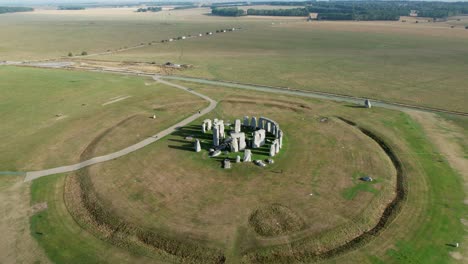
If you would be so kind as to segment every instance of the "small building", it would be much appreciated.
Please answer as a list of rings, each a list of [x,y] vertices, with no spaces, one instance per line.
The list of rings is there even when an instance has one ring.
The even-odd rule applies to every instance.
[[[418,11],[416,10],[411,10],[409,16],[412,17],[418,17]]]
[[[307,19],[307,21],[317,20],[318,18],[318,13],[309,13],[309,15]]]

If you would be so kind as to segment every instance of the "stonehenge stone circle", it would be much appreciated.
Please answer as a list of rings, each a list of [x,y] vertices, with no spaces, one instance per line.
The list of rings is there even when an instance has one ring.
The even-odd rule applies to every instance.
[[[245,116],[240,119],[235,119],[233,128],[230,122],[218,119],[205,119],[201,125],[202,132],[207,133],[212,132],[213,143],[210,149],[210,157],[215,157],[221,155],[229,155],[229,153],[237,153],[243,151],[244,153],[242,160],[240,155],[235,155],[235,163],[246,162],[251,162],[253,159],[252,149],[262,148],[268,143],[269,156],[273,157],[279,153],[282,147],[284,134],[277,122],[265,117]],[[222,163],[224,169],[232,168],[231,160],[225,156],[225,158]],[[201,147],[200,140],[196,139],[194,143],[194,148],[196,152],[201,152]],[[268,165],[260,160],[255,160],[256,164],[262,167]],[[234,130],[225,131],[225,126]],[[265,155],[260,150],[257,155]],[[273,162],[267,162],[269,165]]]

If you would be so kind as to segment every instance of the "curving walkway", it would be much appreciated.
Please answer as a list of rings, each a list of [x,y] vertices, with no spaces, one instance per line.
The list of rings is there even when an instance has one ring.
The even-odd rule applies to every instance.
[[[102,156],[95,157],[85,161],[71,165],[58,167],[44,170],[27,172],[24,181],[31,181],[38,178],[50,175],[69,172],[77,170],[87,166],[115,159],[128,154],[144,147],[174,132],[180,127],[187,125],[197,119],[201,116],[210,112],[217,106],[217,102],[214,100],[189,88],[162,80],[158,76],[154,76],[153,79],[161,83],[186,91],[204,99],[210,103],[208,107],[193,115],[170,127],[142,141],[118,151]]]

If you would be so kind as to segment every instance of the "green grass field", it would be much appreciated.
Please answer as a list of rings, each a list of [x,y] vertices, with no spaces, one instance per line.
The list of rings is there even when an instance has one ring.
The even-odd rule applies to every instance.
[[[218,107],[207,116],[233,120],[247,115],[268,116],[282,124],[287,132],[283,152],[275,158],[275,164],[263,169],[252,165],[234,164],[230,171],[222,170],[220,160],[208,159],[206,150],[196,154],[185,137],[189,135],[201,136],[198,125],[204,117],[161,140],[129,155],[72,173],[48,176],[29,183],[22,183],[22,172],[66,165],[121,149],[144,139],[206,107],[207,102],[184,91],[160,84],[149,78],[92,72],[0,66],[0,212],[0,230],[4,236],[0,243],[0,263],[179,263],[184,256],[186,262],[206,263],[221,262],[225,256],[228,263],[308,263],[316,260],[315,254],[340,246],[374,226],[394,194],[395,177],[392,164],[378,144],[361,132],[367,129],[389,146],[402,163],[406,196],[383,229],[375,235],[369,233],[343,253],[324,259],[321,263],[466,263],[468,248],[466,182],[468,151],[468,123],[466,117],[410,111],[406,113],[376,107],[366,109],[345,103],[175,81],[219,101]],[[466,17],[439,23],[365,22],[305,22],[298,18],[244,17],[237,18],[209,16],[209,8],[138,14],[131,8],[95,8],[78,11],[38,10],[34,12],[0,15],[0,34],[9,40],[0,42],[0,60],[72,59],[66,54],[93,53],[152,43],[142,48],[82,59],[98,65],[100,60],[119,62],[143,62],[192,64],[191,68],[172,72],[178,75],[322,91],[467,112],[468,33]],[[237,31],[161,44],[162,39],[232,27],[242,27]],[[366,183],[359,180],[364,175],[375,176],[376,182]],[[340,117],[356,122],[357,126],[340,121]],[[266,150],[253,154],[266,159]],[[209,145],[209,133],[202,143]],[[319,121],[328,116],[328,123]]]
[[[112,142],[102,144],[95,154],[100,155],[126,147],[154,134],[202,108],[207,103],[197,97],[174,88],[154,83],[153,80],[109,74],[93,73],[11,67],[0,67],[0,99],[0,114],[2,118],[0,152],[0,171],[21,171],[60,166],[78,161],[82,152],[93,139],[104,133],[110,133]],[[157,114],[157,120],[149,119],[153,114]],[[114,101],[126,97],[124,100]],[[181,100],[186,103],[181,105]],[[122,125],[122,120],[127,120]]]
[[[468,46],[468,31],[460,27],[450,29],[450,23],[426,23],[418,24],[395,22],[304,22],[299,19],[263,18],[236,18],[207,16],[209,9],[203,8],[145,14],[138,14],[129,9],[93,9],[75,12],[67,11],[41,11],[25,14],[12,14],[0,16],[0,34],[9,36],[10,41],[0,43],[0,57],[10,60],[18,60],[56,58],[85,51],[89,53],[102,52],[157,41],[153,45],[125,52],[90,58],[121,61],[170,62],[192,64],[193,68],[180,74],[192,76],[268,85],[273,85],[367,97],[467,112],[466,97]],[[231,27],[242,27],[242,31],[170,43],[162,45],[159,40]]]
[[[457,29],[457,35],[449,29],[432,28],[428,27],[400,29],[400,25],[391,24],[387,26],[364,23],[360,27],[354,22],[343,23],[323,22],[318,24],[302,22],[274,25],[260,22],[246,24],[243,30],[210,38],[202,38],[163,45],[156,45],[137,50],[97,57],[104,60],[131,61],[142,61],[162,63],[168,61],[194,65],[193,69],[179,73],[189,76],[295,88],[344,94],[461,111],[467,111],[466,100],[467,67],[465,62],[468,58],[468,32]]]
[[[352,251],[343,256],[339,256],[326,262],[335,263],[406,263],[411,262],[420,263],[451,263],[455,260],[448,255],[456,248],[446,245],[462,239],[464,233],[462,225],[459,220],[466,214],[466,210],[463,206],[463,191],[460,184],[460,177],[450,169],[447,163],[435,150],[423,135],[421,128],[405,114],[379,109],[374,109],[370,112],[362,113],[362,109],[336,105],[333,109],[317,100],[300,100],[301,104],[308,105],[318,105],[317,116],[323,114],[328,115],[332,113],[341,115],[362,125],[371,128],[390,143],[404,164],[409,192],[407,200],[397,218],[378,236],[358,250]],[[53,235],[47,240],[37,237],[39,243],[52,252],[49,256],[53,260],[67,261],[67,259],[82,258],[81,254],[86,254],[83,250],[71,251],[66,254],[50,248],[65,234],[71,234],[66,229]],[[56,197],[63,197],[60,192],[63,188],[63,177],[54,177],[35,182],[32,188],[34,198],[40,194],[51,193],[50,189],[56,189]],[[193,88],[218,99],[231,98],[233,91],[229,91],[198,86]],[[128,201],[134,204],[146,200],[143,196],[131,196]],[[230,257],[242,256],[242,251],[232,249]],[[45,219],[36,219],[32,221],[44,224],[45,231],[49,228]],[[294,245],[301,247],[309,245],[307,240],[302,240]],[[49,209],[50,218],[59,213]],[[287,100],[288,96],[280,96],[277,100],[283,101]],[[94,248],[99,246],[90,246],[89,251],[93,257]],[[257,94],[267,101],[269,96]],[[238,235],[245,235],[245,231],[239,231]],[[263,254],[268,254],[268,250],[262,250]],[[53,203],[53,198],[49,198],[48,202]],[[64,203],[60,199],[54,203]],[[143,253],[134,252],[137,256]],[[41,198],[34,201],[39,202]],[[63,224],[53,224],[63,226]]]

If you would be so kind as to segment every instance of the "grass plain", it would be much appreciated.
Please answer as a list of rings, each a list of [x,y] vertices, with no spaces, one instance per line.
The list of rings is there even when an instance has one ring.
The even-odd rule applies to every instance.
[[[465,86],[467,82],[468,31],[461,24],[468,24],[467,17],[440,23],[386,22],[306,22],[301,18],[290,19],[245,17],[235,18],[208,16],[209,8],[196,9],[164,11],[150,14],[139,14],[130,9],[95,9],[73,12],[69,11],[41,10],[28,14],[9,14],[0,16],[0,34],[10,36],[10,41],[0,43],[0,55],[6,60],[19,60],[57,58],[72,52],[76,54],[85,51],[89,53],[100,52],[155,42],[142,48],[91,58],[120,61],[139,61],[164,63],[168,61],[195,65],[191,69],[180,74],[185,75],[251,83],[289,87],[353,95],[467,112]],[[175,42],[164,45],[158,42],[163,39],[232,27],[243,27],[238,32]],[[450,27],[454,22],[459,24],[454,28]]]
[[[0,132],[2,140],[0,144],[0,171],[24,171],[59,166],[78,161],[86,146],[99,135],[105,133],[110,134],[113,141],[101,145],[95,155],[102,155],[126,147],[154,134],[202,108],[207,103],[199,98],[174,88],[155,83],[151,80],[139,78],[107,74],[25,68],[9,67],[1,67],[0,72],[0,89],[1,93],[0,114],[2,121]],[[154,114],[158,117],[155,119],[149,118]]]
[[[251,164],[233,164],[233,170],[223,171],[220,166],[223,157],[210,159],[206,150],[195,154],[191,142],[183,139],[188,136],[200,138],[205,148],[209,145],[210,139],[200,133],[200,120],[138,153],[118,160],[89,168],[77,176],[89,178],[100,204],[108,213],[125,222],[161,233],[167,233],[179,237],[187,237],[211,243],[229,251],[239,251],[239,248],[231,248],[236,242],[253,240],[255,245],[283,243],[283,238],[264,241],[250,231],[248,224],[249,216],[255,209],[277,203],[281,204],[304,219],[306,226],[300,234],[322,236],[331,230],[347,226],[351,231],[342,231],[348,236],[368,226],[374,226],[386,203],[394,197],[396,174],[389,159],[378,145],[363,134],[340,121],[331,119],[327,122],[320,122],[319,117],[311,114],[322,111],[325,105],[314,108],[305,103],[301,109],[300,103],[289,102],[278,99],[267,102],[261,97],[231,96],[229,100],[222,101],[215,113],[208,116],[232,121],[242,116],[247,108],[249,115],[267,116],[279,122],[287,138],[284,150],[275,159],[275,164],[263,169]],[[355,172],[378,176],[374,193],[356,191],[355,196],[343,200],[340,193],[347,188],[352,188],[358,183],[351,178]],[[268,156],[253,150],[253,159]],[[237,232],[244,229],[249,231],[238,238]],[[322,247],[331,247],[325,243]],[[252,245],[241,245],[248,248]]]
[[[284,96],[271,95],[277,100],[282,101],[291,100],[303,105],[316,107],[317,112],[306,119],[314,119],[321,116],[338,115],[343,116],[373,130],[388,141],[404,164],[409,193],[402,209],[397,218],[378,236],[358,250],[352,251],[343,256],[339,256],[324,262],[337,263],[403,263],[413,262],[434,263],[458,263],[449,255],[458,249],[446,245],[463,239],[463,225],[460,221],[466,214],[466,210],[463,206],[463,191],[460,178],[449,166],[447,162],[429,142],[422,131],[420,126],[405,114],[382,109],[374,109],[364,112],[362,108],[355,108],[335,103],[326,103],[315,100],[291,98]],[[48,200],[52,202],[62,195],[64,179],[60,176],[38,181],[33,187],[33,193],[36,187],[42,189],[36,193],[56,192],[55,197]],[[193,88],[219,100],[232,98],[233,93],[237,96],[242,96],[243,91],[204,87],[200,85],[192,85]],[[65,255],[55,250],[52,260],[80,258],[80,252],[74,253],[70,250],[70,255]],[[61,234],[57,234],[44,241],[39,236],[38,241],[46,248],[50,248],[50,244],[55,242]],[[127,200],[137,202],[144,201],[144,196],[138,197],[128,195]],[[168,138],[168,142],[158,142],[153,148],[166,147],[166,144],[173,144]],[[233,251],[227,253],[232,257],[242,257],[242,251]],[[271,100],[270,95],[256,93],[256,96],[264,98],[263,102]],[[38,219],[47,228],[52,228],[45,219]],[[270,249],[259,251],[266,255],[274,249],[277,253],[278,248]],[[202,166],[219,166],[210,162]],[[87,252],[96,252],[92,245]],[[142,184],[138,182],[131,183],[131,186]],[[53,225],[64,226],[58,222]],[[52,215],[58,212],[48,211]],[[194,154],[194,158],[199,159],[198,155]],[[216,115],[225,114],[220,111]],[[303,245],[308,245],[306,240]],[[234,105],[233,101],[228,105]],[[66,234],[68,230],[62,230]]]
[[[92,9],[78,12],[46,10],[25,14],[0,15],[0,33],[10,39],[0,43],[1,60],[22,60],[55,58],[82,51],[99,52],[137,45],[171,37],[237,26],[244,30],[208,38],[198,38],[166,45],[156,44],[139,49],[91,58],[103,60],[190,63],[195,67],[180,73],[185,75],[350,94],[462,111],[466,112],[467,54],[468,31],[463,29],[467,23],[466,17],[444,23],[384,22],[304,22],[298,19],[244,17],[230,18],[207,16],[208,9],[166,11],[154,14],[135,14],[132,9]],[[376,133],[388,143],[400,158],[404,167],[408,194],[398,215],[384,230],[357,249],[324,261],[330,263],[465,263],[467,210],[462,177],[466,180],[466,119],[450,116],[434,117],[416,116],[378,108],[369,110],[336,103],[191,84],[187,85],[222,102],[213,116],[237,117],[244,114],[249,97],[254,96],[259,103],[251,109],[276,109],[269,114],[281,117],[283,110],[298,118],[290,123],[316,121],[319,116],[343,116]],[[7,67],[0,66],[1,118],[0,170],[25,170],[57,165],[117,149],[158,131],[204,105],[196,98],[142,78],[92,73]],[[82,262],[93,263],[114,262],[143,263],[161,261],[146,251],[113,246],[92,226],[71,217],[64,196],[69,175],[56,175],[34,181],[31,186],[31,209],[25,204],[27,185],[17,190],[17,176],[0,175],[0,189],[4,201],[1,206],[6,239],[1,244],[0,262],[46,262],[45,255],[53,262],[64,263]],[[302,238],[272,244],[254,239],[240,242],[249,229],[221,230],[221,234],[230,234],[225,241],[194,227],[202,222],[195,215],[195,205],[186,210],[187,215],[177,220],[182,234],[190,233],[197,239],[204,236],[204,244],[225,248],[228,260],[251,262],[274,262],[272,255],[285,258],[336,238],[334,233],[320,241]],[[162,197],[164,189],[151,194],[125,191],[125,186],[142,186],[143,182],[128,182],[128,176],[142,172],[115,162],[94,167],[89,170],[106,174],[112,187],[122,187],[120,201],[136,212],[155,209],[147,198]],[[209,172],[219,172],[219,163],[203,160],[199,165],[199,155],[182,150],[188,148],[177,134],[134,154],[138,156],[165,147],[176,156],[182,152],[190,154],[182,158],[191,166],[195,164]],[[352,172],[347,183],[333,198],[346,203],[376,194],[353,181]],[[175,207],[183,199],[190,199],[189,184],[180,176],[176,185],[167,188],[182,188],[182,192],[165,199]],[[156,185],[165,185],[164,179],[147,172],[141,175]],[[215,192],[207,192],[200,206],[217,204],[212,198],[219,195]],[[139,224],[161,230],[165,228],[140,218]],[[300,118],[303,109],[300,105],[310,106],[315,111]],[[289,144],[306,151],[306,147],[293,139]],[[171,165],[175,174],[187,174],[177,166]],[[280,168],[287,158],[279,156],[276,166]],[[166,208],[165,216],[175,218],[174,212]],[[35,208],[45,203],[47,208],[36,213]],[[95,179],[97,184],[104,187],[106,179]],[[109,102],[126,96],[132,97],[103,106]],[[162,163],[156,159],[151,166],[160,168]],[[462,242],[461,249],[450,246],[456,242]],[[37,242],[32,241],[25,230],[29,230]],[[147,118],[154,113],[158,116],[156,121]],[[110,204],[117,215],[120,207]],[[82,152],[92,144],[92,152]],[[170,164],[175,160],[160,156]],[[249,189],[237,191],[243,196]],[[121,159],[131,161],[132,155]],[[144,206],[133,208],[132,203]],[[273,194],[263,200],[274,199]],[[17,202],[17,210],[10,209]],[[30,227],[25,221],[30,216]],[[123,174],[122,182],[116,180]]]

